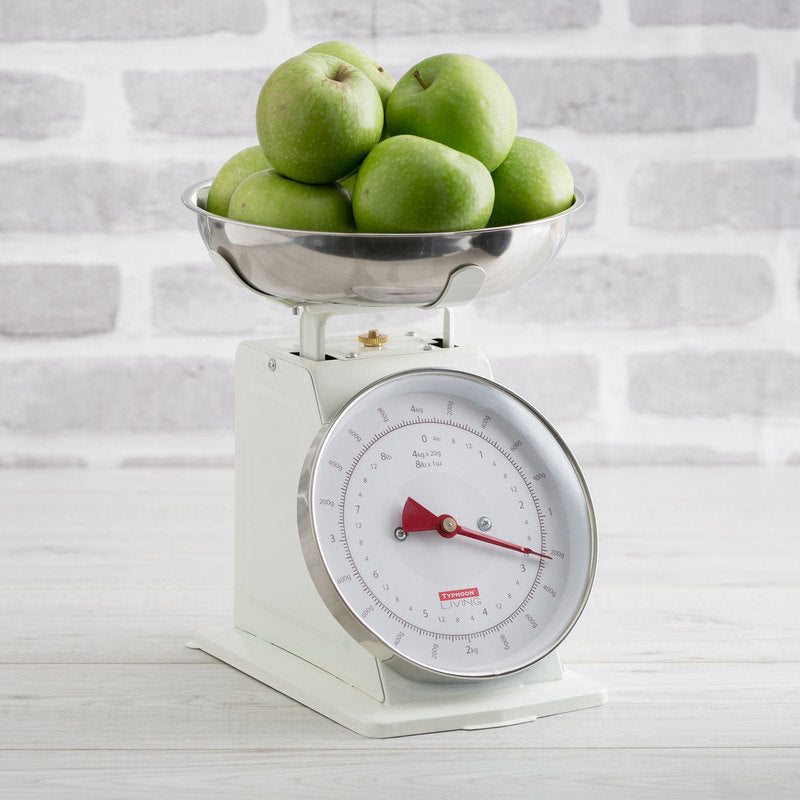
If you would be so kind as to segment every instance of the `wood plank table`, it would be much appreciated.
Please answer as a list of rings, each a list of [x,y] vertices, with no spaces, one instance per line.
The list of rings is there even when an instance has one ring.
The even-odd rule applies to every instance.
[[[362,738],[184,643],[198,627],[230,623],[232,612],[233,474],[226,469],[0,470],[0,795],[4,798],[457,798],[795,798],[800,796],[800,587],[800,469],[744,467],[587,468],[601,536],[599,568],[589,605],[561,651],[565,664],[608,687],[606,706],[510,727],[375,740]]]

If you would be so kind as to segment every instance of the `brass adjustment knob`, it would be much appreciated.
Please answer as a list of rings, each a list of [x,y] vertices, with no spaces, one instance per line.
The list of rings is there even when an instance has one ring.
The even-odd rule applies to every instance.
[[[371,329],[365,334],[360,334],[358,337],[359,342],[368,347],[381,347],[384,343],[388,341],[388,335],[383,334],[375,329]]]

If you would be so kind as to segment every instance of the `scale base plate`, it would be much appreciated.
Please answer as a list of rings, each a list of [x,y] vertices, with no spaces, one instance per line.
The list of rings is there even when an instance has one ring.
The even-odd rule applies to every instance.
[[[233,626],[200,629],[187,646],[202,650],[353,731],[367,737],[382,738],[452,730],[490,728],[532,721],[539,717],[599,706],[608,701],[605,687],[568,669],[561,669],[557,654],[551,654],[562,677],[544,681],[535,666],[516,675],[484,681],[454,684],[426,683],[407,679],[388,668],[381,669],[387,697],[381,702],[301,657]]]

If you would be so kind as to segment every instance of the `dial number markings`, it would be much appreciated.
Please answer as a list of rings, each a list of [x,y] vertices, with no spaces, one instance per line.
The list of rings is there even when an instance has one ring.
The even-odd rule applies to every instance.
[[[315,550],[304,547],[304,554],[317,552],[329,584],[322,599],[338,604],[337,619],[362,642],[367,631],[381,646],[411,663],[448,674],[478,677],[506,673],[524,667],[549,652],[572,625],[588,594],[594,559],[593,521],[579,473],[561,442],[535,410],[491,381],[445,370],[411,370],[379,381],[349,402],[321,436],[312,463],[308,508]],[[350,629],[345,611],[359,624]]]
[[[421,418],[410,417],[381,430],[361,446],[344,478],[339,521],[342,545],[355,580],[361,585],[367,607],[378,607],[403,627],[416,629],[421,635],[457,639],[487,636],[514,622],[530,603],[541,584],[541,566],[513,560],[487,560],[481,545],[468,556],[456,555],[447,544],[443,551],[424,546],[408,556],[406,572],[398,572],[397,551],[377,554],[390,533],[392,542],[397,543],[397,523],[403,521],[401,504],[395,516],[386,516],[385,500],[387,488],[407,481],[411,467],[417,472],[419,455],[440,457],[440,463],[417,479],[429,486],[446,479],[460,459],[471,458],[480,474],[494,476],[488,490],[490,498],[512,485],[518,494],[526,493],[527,503],[538,509],[540,505],[520,465],[484,429],[479,430],[467,422],[437,417]],[[526,557],[531,554],[544,560],[550,557],[526,547],[457,524],[451,516],[446,537],[460,536],[486,544],[497,545]],[[474,597],[455,596],[439,597],[437,591],[467,581],[470,573],[483,573],[482,590]],[[518,526],[531,524],[523,500],[494,501],[518,519]],[[427,597],[421,602],[412,594],[409,598],[410,586],[418,583],[420,569],[431,580]],[[357,548],[352,535],[362,519],[373,520],[372,535],[359,528]],[[363,486],[366,474],[384,489],[369,494]],[[392,452],[391,459],[376,459],[375,452]],[[417,530],[434,530],[426,518]],[[544,544],[545,528],[539,525],[539,536]],[[466,575],[462,578],[447,577],[453,573]],[[401,548],[412,550],[406,541]],[[470,485],[461,494],[471,493]]]

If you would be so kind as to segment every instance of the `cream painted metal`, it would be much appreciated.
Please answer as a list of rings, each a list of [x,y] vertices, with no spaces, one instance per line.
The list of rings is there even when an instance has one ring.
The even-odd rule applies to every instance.
[[[235,603],[234,626],[200,630],[192,644],[365,736],[383,737],[461,728],[489,727],[528,721],[541,716],[602,704],[606,699],[604,688],[562,667],[557,651],[513,676],[449,684],[404,678],[344,630],[323,602],[308,573],[297,530],[297,490],[304,459],[319,430],[356,392],[378,379],[400,371],[425,366],[459,370],[490,378],[491,370],[483,352],[469,345],[443,349],[435,338],[416,332],[393,330],[383,349],[358,348],[356,336],[333,337],[327,342],[328,352],[339,356],[321,362],[299,357],[300,340],[253,341],[239,345],[236,367],[236,482]]]

